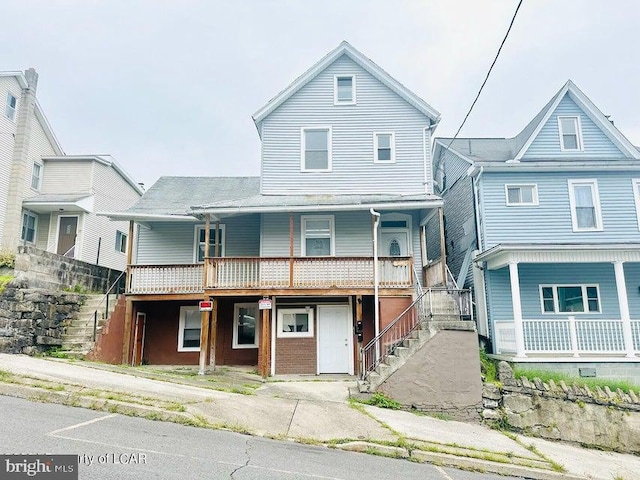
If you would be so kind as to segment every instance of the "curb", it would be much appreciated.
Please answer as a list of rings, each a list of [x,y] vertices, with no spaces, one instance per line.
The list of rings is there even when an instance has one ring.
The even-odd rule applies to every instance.
[[[397,458],[414,459],[420,462],[426,462],[435,465],[451,467],[487,473],[494,473],[502,475],[521,477],[536,480],[585,480],[585,477],[517,465],[497,463],[486,460],[467,457],[461,457],[444,453],[430,452],[419,450],[407,450],[406,448],[381,445],[364,441],[359,441],[335,445],[335,447],[343,450],[364,453],[372,453]]]

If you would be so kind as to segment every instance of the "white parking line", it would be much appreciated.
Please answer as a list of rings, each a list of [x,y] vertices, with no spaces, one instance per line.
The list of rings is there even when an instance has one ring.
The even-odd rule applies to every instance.
[[[447,480],[453,480],[441,467],[434,465],[434,468]]]
[[[46,435],[55,436],[59,433],[66,431],[72,430],[78,428],[98,422],[104,420],[118,416],[115,414],[111,414],[105,416],[96,418],[88,421],[76,424],[56,430],[49,433]]]

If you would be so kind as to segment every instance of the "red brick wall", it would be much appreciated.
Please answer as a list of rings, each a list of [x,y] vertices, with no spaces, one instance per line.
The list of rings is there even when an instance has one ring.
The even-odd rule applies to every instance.
[[[314,334],[314,337],[306,338],[276,338],[276,374],[317,374],[317,355],[316,338]]]

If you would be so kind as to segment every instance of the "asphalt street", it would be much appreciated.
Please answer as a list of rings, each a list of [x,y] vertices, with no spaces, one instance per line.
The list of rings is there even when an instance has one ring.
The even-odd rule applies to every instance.
[[[396,478],[428,480],[508,480],[508,477],[459,470],[389,458],[249,436],[231,432],[197,428],[65,406],[32,402],[22,399],[0,396],[0,410],[2,417],[0,424],[0,454],[76,454],[80,458],[79,475],[80,480],[99,479],[235,479],[366,479],[370,480]]]

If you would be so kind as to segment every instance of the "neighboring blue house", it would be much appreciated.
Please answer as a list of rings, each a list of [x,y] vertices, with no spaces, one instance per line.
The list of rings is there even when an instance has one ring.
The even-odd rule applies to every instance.
[[[543,365],[575,374],[611,376],[640,378],[640,152],[572,82],[568,82],[515,138],[479,138],[435,139],[434,166],[437,188],[444,200],[447,261],[459,284],[474,285],[480,333],[490,338],[494,352],[515,361]]]
[[[261,177],[163,177],[128,211],[107,213],[112,219],[129,220],[139,227],[128,274],[127,305],[123,361],[172,364],[222,363],[255,365],[273,374],[356,373],[358,371],[357,327],[362,324],[362,339],[366,343],[412,302],[428,264],[424,224],[442,205],[442,199],[433,193],[430,149],[432,132],[439,122],[439,113],[345,41],[255,113],[254,119],[261,141]],[[198,310],[198,300],[213,300],[212,332]],[[272,301],[265,325],[259,302],[266,297]]]

